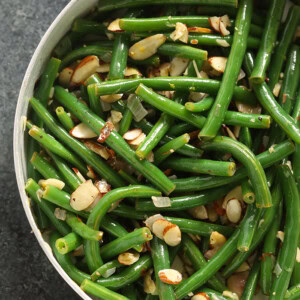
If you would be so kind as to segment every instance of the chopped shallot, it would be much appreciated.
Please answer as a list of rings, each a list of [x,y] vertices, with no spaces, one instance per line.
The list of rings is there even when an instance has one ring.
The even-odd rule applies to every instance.
[[[157,207],[171,207],[171,201],[169,197],[159,197],[153,196],[152,198],[153,204]]]

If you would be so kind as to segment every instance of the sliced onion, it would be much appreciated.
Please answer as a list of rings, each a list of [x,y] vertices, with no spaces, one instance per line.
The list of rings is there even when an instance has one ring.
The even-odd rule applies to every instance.
[[[74,127],[70,130],[70,135],[76,138],[81,139],[88,139],[97,137],[97,133],[96,135],[93,130],[84,123],[80,123]]]
[[[171,207],[171,201],[169,197],[159,197],[153,196],[152,199],[153,203],[155,206],[156,207]]]
[[[114,129],[114,125],[110,122],[106,122],[102,129],[101,130],[100,134],[97,140],[98,142],[103,143],[104,143],[107,138],[108,138],[110,134]]]
[[[143,106],[140,99],[137,95],[132,94],[128,97],[127,102],[127,106],[132,113],[135,121],[138,122],[145,118],[145,117],[148,113],[146,109]]]

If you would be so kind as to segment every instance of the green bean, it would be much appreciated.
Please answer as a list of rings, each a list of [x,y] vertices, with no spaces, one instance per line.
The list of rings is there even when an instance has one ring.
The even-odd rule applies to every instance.
[[[138,65],[136,66],[141,66],[158,67],[160,64],[160,56],[158,55],[154,55],[144,60],[139,60],[139,61],[131,59],[132,58],[128,57],[128,62],[131,64]]]
[[[272,118],[281,128],[287,135],[297,143],[300,143],[300,130],[292,118],[292,117],[287,114],[282,107],[278,104],[269,88],[265,82],[259,85],[253,84],[253,88],[261,104],[264,108],[270,114]],[[247,73],[250,73],[253,67],[253,55],[250,53],[246,53],[244,64]]]
[[[81,283],[80,287],[83,291],[87,293],[100,298],[104,300],[130,300],[130,299],[122,295],[108,289],[102,286],[87,279],[86,279]]]
[[[127,106],[124,112],[122,120],[121,121],[119,126],[119,130],[118,133],[122,136],[129,130],[133,119],[133,115],[131,111]]]
[[[155,164],[158,165],[179,149],[188,143],[190,139],[190,137],[188,134],[184,134],[176,138],[165,144],[159,148],[154,152],[154,156]]]
[[[225,118],[225,114],[227,110],[234,92],[234,89],[247,47],[247,39],[250,27],[252,12],[252,1],[246,0],[241,0],[235,25],[235,30],[233,42],[227,64],[228,67],[225,70],[217,97],[210,111],[204,126],[200,132],[199,136],[203,139],[211,139],[216,136]]]
[[[272,206],[272,200],[267,181],[262,165],[259,161],[249,149],[249,148],[241,143],[230,138],[224,137],[217,137],[210,142],[206,143],[201,146],[204,150],[209,150],[225,152],[229,152],[244,165],[247,170],[249,177],[256,195],[256,207],[268,207]]]
[[[185,104],[185,108],[190,111],[193,112],[201,112],[206,111],[210,109],[214,102],[214,98],[210,97],[207,97],[196,103],[194,102],[186,102]]]
[[[51,131],[64,143],[80,156],[86,163],[92,166],[94,170],[110,183],[114,186],[122,186],[126,184],[119,175],[114,171],[96,154],[91,151],[83,144],[76,139],[72,137],[62,128],[58,125],[55,120],[52,116],[36,99],[33,98],[29,101],[36,112],[43,120],[49,129]],[[87,171],[84,169],[84,173]]]
[[[262,251],[261,269],[260,276],[260,286],[262,291],[264,295],[269,295],[273,279],[273,274],[274,264],[276,252],[278,241],[277,234],[280,227],[281,222],[282,218],[282,202],[280,202],[278,211],[275,219],[272,225],[268,231],[265,239]]]
[[[104,261],[106,261],[116,256],[121,253],[123,253],[128,250],[134,247],[142,244],[152,239],[152,235],[150,231],[147,227],[143,227],[135,230],[132,232],[122,237],[118,238],[107,244],[101,247],[101,251],[100,252],[102,257]]]
[[[203,288],[200,293],[203,293],[209,297],[209,299],[220,300],[227,300],[231,298],[227,297],[224,296],[220,293],[214,290],[207,288]]]
[[[202,50],[197,48],[177,43],[165,43],[158,48],[158,53],[165,56],[171,56],[180,57],[192,60],[207,60],[208,53],[206,50]]]
[[[183,251],[192,263],[193,264],[193,268],[197,271],[206,266],[207,262],[203,255],[193,241],[187,234],[183,234],[182,237],[183,247]],[[226,286],[216,277],[218,276],[214,276],[208,280],[208,284],[212,287],[216,289],[217,291],[222,292],[226,290]]]
[[[29,131],[30,136],[32,137],[47,149],[68,161],[74,166],[75,166],[82,172],[86,172],[86,168],[80,160],[71,152],[67,149],[59,142],[53,137],[40,128],[34,125],[33,125]]]
[[[79,40],[81,40],[84,34],[75,32],[71,32],[66,35],[59,41],[57,45],[54,49],[54,51],[53,51],[55,56],[61,59],[62,58],[69,52],[73,50],[72,49]]]
[[[244,179],[241,184],[242,190],[243,199],[245,203],[251,204],[255,202],[255,194],[253,190],[252,186],[248,180],[249,179]]]
[[[172,286],[161,281],[158,274],[160,270],[166,269],[170,269],[170,264],[168,248],[165,242],[155,236],[153,240],[151,242],[151,252],[154,268],[156,281],[156,285],[160,299],[171,299],[169,300],[175,299],[174,291]]]
[[[95,84],[94,86],[98,95],[104,95],[120,93],[133,93],[138,87],[141,83],[145,85],[149,88],[152,88],[157,91],[171,91],[169,90],[181,91],[202,92],[207,93],[211,95],[216,95],[221,85],[220,81],[209,79],[202,79],[191,77],[187,77],[184,76],[180,77],[170,77],[148,78],[132,79],[128,80],[124,79],[120,80],[103,82],[99,84]],[[235,86],[232,100],[255,105],[256,99],[253,93],[249,92],[245,87]]]
[[[74,123],[70,116],[67,114],[62,106],[58,106],[55,111],[58,118],[61,123],[65,129],[69,131],[74,127]]]
[[[281,22],[281,20],[286,0],[275,0],[270,3],[270,5],[268,10],[268,14],[266,18],[266,22],[262,38],[255,61],[253,69],[250,78],[251,83],[259,84],[264,83],[266,75],[266,71],[270,63],[272,51],[275,46],[275,44],[277,37],[278,30]]]
[[[47,160],[42,157],[36,152],[34,152],[32,157],[30,161],[34,167],[43,177],[47,179],[52,178],[56,179],[61,180],[60,176],[57,173],[55,169]]]
[[[286,19],[279,43],[276,47],[272,58],[268,74],[269,78],[269,86],[272,91],[279,79],[281,70],[283,65],[286,58],[287,52],[293,39],[295,31],[297,27],[298,22],[300,13],[300,6],[295,5],[290,7],[288,15]]]
[[[91,277],[92,281],[95,281],[102,276],[109,270],[116,268],[122,267],[123,266],[118,260],[114,260],[109,262],[108,262],[103,265],[96,270],[95,272],[91,274]]]
[[[299,185],[300,179],[300,148],[299,144],[296,144],[296,150],[294,154],[292,159],[293,163],[294,174],[295,178]],[[300,128],[300,90],[299,88],[298,94],[295,105],[293,114],[292,116],[295,121],[298,125]]]
[[[180,179],[176,179],[172,180],[176,186],[175,192],[184,192],[199,191],[213,188],[232,183],[239,183],[243,179],[247,177],[247,173],[246,168],[243,167],[237,171],[235,175],[231,177],[214,177],[210,176],[194,177]],[[270,152],[268,150],[256,156],[258,160],[264,168],[267,168],[282,160],[283,158],[287,157],[295,151],[295,145],[290,141],[288,140],[273,147],[275,151]]]
[[[236,165],[232,162],[216,161],[204,159],[200,159],[184,158],[178,157],[172,156],[174,157],[169,158],[163,162],[162,167],[169,168],[178,171],[189,172],[194,173],[207,174],[217,176],[234,176],[236,169]]]
[[[144,273],[148,269],[152,266],[152,260],[150,256],[151,255],[146,254],[146,255],[141,256],[139,260],[134,264],[126,268],[121,272],[117,275],[110,276],[109,278],[101,278],[97,280],[97,283],[108,288],[115,290],[117,290],[126,286],[138,280]]]
[[[174,120],[171,116],[165,113],[162,113],[160,118],[153,127],[149,134],[148,134],[144,140],[138,147],[136,151],[136,155],[141,159],[145,159],[156,146],[167,132],[172,125]]]
[[[244,144],[250,149],[252,149],[252,138],[250,130],[248,127],[242,127],[240,131],[240,135],[239,138],[240,142]]]
[[[300,295],[300,284],[293,286],[288,289],[284,297],[284,299],[292,300],[296,300],[299,299]]]
[[[75,175],[74,171],[70,169],[70,167],[59,157],[53,153],[49,151],[47,151],[47,152],[51,158],[57,168],[62,176],[66,184],[72,188],[74,190],[76,190],[78,186],[82,183],[77,175]]]
[[[89,214],[87,212],[81,211],[77,211],[72,208],[69,203],[70,203],[70,195],[67,193],[53,186],[49,185],[45,188],[45,189],[42,196],[43,199],[48,201],[54,204],[67,210],[68,211],[81,216],[85,218],[88,218]]]
[[[130,219],[139,220],[144,220],[149,216],[153,214],[152,212],[141,212],[135,211],[133,207],[127,205],[121,204],[110,213],[112,214],[121,217]]]
[[[55,246],[57,250],[59,253],[64,255],[76,249],[80,246],[82,245],[82,239],[80,236],[73,232],[71,232],[65,236],[56,240]]]
[[[175,292],[176,297],[180,300],[189,293],[201,286],[217,272],[227,261],[236,251],[236,246],[239,233],[239,229],[236,229],[235,231],[227,241],[221,248],[206,265],[176,287]]]
[[[100,101],[99,96],[96,95],[95,90],[91,85],[88,85],[87,87],[87,91],[88,95],[89,103],[91,109],[94,113],[103,118],[104,118],[104,113],[102,108],[101,105]],[[95,79],[100,76],[92,75]],[[101,82],[100,79],[99,82]],[[95,83],[94,81],[93,83]],[[90,84],[92,84],[91,82]]]
[[[126,66],[127,66],[127,61],[129,49],[129,37],[127,34],[121,33],[116,33],[115,36],[113,49],[111,62],[110,65],[110,70],[108,76],[109,80],[113,80],[120,79],[124,78]]]
[[[254,203],[252,204],[248,204],[246,213],[241,223],[240,228],[240,233],[238,241],[237,248],[240,252],[245,252],[249,251],[250,246],[252,243],[253,238],[257,229],[258,223],[261,218],[263,211],[262,209],[256,207]]]
[[[101,45],[101,41],[99,45],[89,45],[85,47],[79,48],[76,49],[68,53],[63,59],[60,66],[60,70],[61,70],[66,67],[73,63],[74,61],[85,58],[87,56],[93,55],[98,56],[104,61],[108,63],[111,59],[112,51],[112,47],[113,43],[112,43],[105,45]]]
[[[128,186],[130,187],[118,188],[113,190],[104,195],[101,199],[93,209],[87,221],[87,225],[96,230],[98,229],[104,216],[111,206],[114,203],[124,198],[129,197],[145,197],[158,196],[162,194],[160,192],[152,188],[144,186]],[[85,240],[84,243],[86,259],[88,265],[91,272],[94,272],[97,268],[103,264],[100,254],[99,249],[99,243],[93,241],[89,241]]]
[[[84,239],[95,241],[100,241],[102,238],[103,234],[104,233],[97,230],[92,229],[82,222],[83,221],[73,214],[69,213],[68,212],[66,218],[66,222],[72,229],[72,230]]]
[[[267,233],[271,226],[278,208],[279,203],[281,199],[281,193],[280,186],[275,184],[272,192],[273,206],[267,209],[266,209],[265,213],[263,217],[260,221],[256,233],[254,237],[251,245],[248,252],[240,252],[232,259],[230,264],[225,267],[222,274],[225,278],[229,277],[234,271],[238,269],[241,264],[249,257],[261,242]]]
[[[78,269],[73,265],[70,257],[69,254],[64,255],[60,254],[56,247],[56,240],[57,240],[62,237],[58,234],[59,233],[53,232],[50,236],[50,245],[53,252],[58,262],[63,269],[68,275],[71,279],[75,281],[76,283],[81,284],[83,280],[88,279],[90,279],[90,275],[87,274],[83,272]]]
[[[60,234],[65,235],[67,235],[71,230],[69,226],[64,222],[56,218],[54,214],[55,208],[55,206],[50,203],[47,202],[42,200],[40,201],[37,196],[37,192],[40,188],[40,187],[33,179],[29,178],[26,183],[25,188],[26,191],[29,195],[32,200],[40,207],[43,212],[48,218],[52,224]]]
[[[169,2],[165,0],[137,0],[139,1],[133,0],[118,0],[120,1],[112,0],[114,1],[108,0],[104,0],[99,4],[98,8],[98,12],[104,12],[122,8],[135,7],[140,7],[150,5],[154,5],[169,4]],[[198,5],[218,6],[220,5],[225,7],[229,6],[230,7],[237,7],[238,3],[236,0],[174,0],[171,4]]]
[[[179,135],[185,134],[186,132],[190,132],[195,131],[198,129],[192,125],[188,123],[176,123],[178,124],[174,124],[170,129],[167,134],[175,137]]]
[[[122,290],[122,294],[127,297],[131,300],[138,300],[138,296],[139,297],[137,289],[135,285],[129,285],[125,287]]]
[[[174,261],[176,256],[181,248],[181,246],[179,243],[177,246],[169,247],[169,255],[170,263],[171,267]]]
[[[197,234],[201,236],[210,236],[210,235],[213,231],[217,231],[222,234],[226,236],[229,236],[234,230],[234,228],[211,223],[204,222],[181,218],[169,217],[164,217],[166,220],[172,223],[177,225],[181,230],[181,231],[186,233]]]
[[[199,194],[182,196],[170,198],[171,207],[156,207],[152,200],[140,200],[136,201],[135,209],[138,211],[152,211],[150,212],[159,211],[180,211],[185,210],[216,201],[226,195],[234,187],[232,185],[228,185],[212,190],[205,191]]]
[[[122,169],[118,171],[120,172],[118,172],[120,176],[130,184],[137,185],[139,184],[139,181],[131,175],[130,175],[123,170]]]
[[[242,295],[241,300],[249,300],[253,299],[254,295],[256,291],[257,285],[260,269],[260,262],[257,260],[254,264],[252,268],[248,278]]]
[[[106,29],[106,27],[104,24],[100,23],[94,21],[81,18],[79,18],[75,20],[72,26],[72,32],[75,32],[87,34],[93,34],[91,33],[97,34],[104,33]]]
[[[203,27],[210,28],[209,17],[203,16],[171,16],[170,17],[168,13],[167,16],[160,17],[156,18],[123,18],[119,20],[119,25],[122,30],[136,32],[160,31],[168,30],[172,30],[175,26],[177,22],[183,23],[188,27]]]
[[[295,259],[297,251],[298,239],[300,231],[300,219],[299,215],[300,211],[300,201],[297,186],[295,180],[291,171],[287,165],[281,165],[278,169],[278,173],[283,192],[284,202],[286,213],[284,231],[285,235],[283,243],[276,262],[275,271],[276,275],[271,286],[270,295],[269,299],[282,299],[287,291],[295,263]]]
[[[135,153],[123,139],[114,131],[112,131],[106,140],[106,143],[118,154],[134,167],[141,173],[150,181],[158,187],[167,194],[173,191],[175,187],[169,179],[157,168],[146,160],[140,161],[135,155]],[[55,94],[56,98],[71,110],[75,115],[89,126],[96,132],[100,135],[102,127],[106,124],[101,118],[95,115],[83,104],[77,101],[77,98],[70,94],[60,87],[55,87]]]

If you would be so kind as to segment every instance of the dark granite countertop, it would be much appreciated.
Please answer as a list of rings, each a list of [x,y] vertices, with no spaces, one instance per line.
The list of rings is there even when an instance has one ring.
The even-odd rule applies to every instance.
[[[49,26],[61,10],[70,1],[66,0],[13,0],[9,1],[1,1],[0,12],[0,124],[0,214],[0,300],[23,299],[33,300],[72,299],[80,299],[75,293],[64,281],[52,266],[38,244],[35,237],[32,233],[21,203],[16,184],[13,162],[12,135],[15,108],[20,87],[27,67],[31,57],[41,38]]]

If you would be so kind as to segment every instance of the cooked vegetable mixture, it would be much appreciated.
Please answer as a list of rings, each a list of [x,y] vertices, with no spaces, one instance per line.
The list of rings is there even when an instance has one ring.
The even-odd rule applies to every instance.
[[[87,293],[101,299],[114,300],[159,299],[163,300],[182,299],[200,300],[243,299],[300,299],[300,48],[299,36],[300,6],[281,0],[263,1],[241,0],[103,0],[86,17],[75,20],[71,30],[57,45],[36,86],[26,124],[28,131],[28,179],[26,187],[40,230],[47,236],[56,259],[68,275]]]

